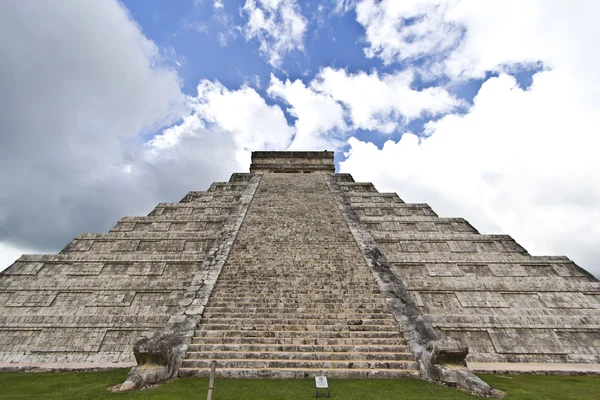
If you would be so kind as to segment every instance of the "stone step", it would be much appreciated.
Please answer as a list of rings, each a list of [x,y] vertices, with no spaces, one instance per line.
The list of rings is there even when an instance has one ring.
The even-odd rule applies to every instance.
[[[318,258],[314,260],[296,260],[290,257],[284,259],[280,259],[276,260],[270,259],[272,266],[264,266],[263,269],[258,268],[253,268],[247,264],[250,260],[229,259],[222,274],[230,279],[238,279],[251,283],[260,280],[272,279],[272,277],[278,277],[284,279],[287,277],[293,277],[297,279],[317,279],[327,284],[329,281],[308,275],[307,272],[315,270],[323,271],[323,276],[336,277],[368,276],[369,274],[364,264],[364,260],[346,260],[342,259],[327,263]],[[310,251],[314,250],[308,246],[303,251]],[[298,266],[301,266],[305,271],[297,271]],[[245,274],[251,274],[254,276],[249,276]],[[277,257],[274,253],[272,256]]]
[[[301,296],[302,295],[307,296],[332,297],[349,294],[358,296],[362,295],[368,299],[372,298],[374,294],[377,295],[382,292],[377,288],[359,287],[333,288],[329,290],[326,288],[316,288],[312,290],[308,290],[305,285],[294,286],[290,285],[285,286],[281,285],[276,289],[253,290],[240,285],[239,290],[221,290],[217,289],[212,293],[216,296],[227,297],[246,297],[250,298],[255,296],[279,298],[288,295],[287,297]]]
[[[242,299],[238,299],[226,301],[211,298],[208,303],[208,306],[221,307],[236,307],[241,309],[245,308],[260,307],[260,305],[267,304],[271,305],[275,303],[281,304],[285,307],[289,307],[293,305],[300,307],[315,304],[310,298],[288,298],[287,301],[276,301],[273,299]],[[319,300],[319,305],[325,307],[325,304],[329,304],[336,309],[356,309],[369,307],[370,308],[375,306],[384,307],[387,305],[383,299],[358,299],[354,302],[340,302],[339,297],[336,302],[334,299],[323,299]]]
[[[121,232],[121,231],[105,233],[86,233],[80,234],[73,240],[94,240],[98,241],[105,240],[144,240],[146,241],[159,240],[214,240],[217,236],[220,229],[214,229],[210,230],[204,229],[203,230],[193,231],[138,231]]]
[[[185,223],[192,222],[200,222],[223,223],[228,220],[227,216],[215,215],[190,215],[186,216],[174,215],[170,215],[166,216],[147,216],[125,217],[121,218],[117,223],[150,223],[154,222],[159,223],[167,223],[180,222]]]
[[[350,325],[346,323],[331,324],[326,320],[327,324],[314,323],[312,324],[304,324],[300,323],[296,324],[278,323],[261,323],[259,321],[247,324],[235,323],[203,323],[198,326],[198,330],[204,330],[208,331],[217,330],[262,330],[285,331],[332,331],[336,332],[343,331],[347,331],[354,332],[359,331],[364,332],[368,331],[373,332],[380,332],[384,331],[391,332],[398,332],[400,327],[393,325]]]
[[[338,332],[343,331],[358,332],[399,332],[399,327],[395,325],[353,325],[346,323],[330,324],[331,321],[324,321],[328,324],[323,324],[318,321],[308,324],[302,323],[290,324],[280,321],[277,323],[262,323],[262,321],[255,321],[247,324],[237,323],[218,323],[206,322],[198,326],[198,330],[204,330],[208,331],[217,330],[256,330],[293,331],[331,331]]]
[[[305,308],[311,306],[310,302],[306,302],[302,303],[293,301],[281,302],[271,301],[273,302],[256,302],[252,303],[230,302],[225,302],[209,300],[205,312],[210,312],[214,309],[233,309],[239,312],[246,312],[246,310],[256,310],[275,303],[279,306],[278,310]],[[313,311],[318,312],[339,313],[352,312],[361,313],[363,309],[366,312],[372,312],[372,310],[386,310],[383,308],[388,306],[382,302],[378,304],[370,303],[362,304],[360,303],[351,305],[347,303],[340,304],[333,302],[324,302],[316,306]]]
[[[286,274],[286,269],[280,265],[277,271],[266,273],[261,273],[257,271],[243,273],[231,272],[226,274],[223,272],[220,276],[227,279],[218,282],[224,287],[235,287],[243,285],[260,288],[263,283],[270,283],[279,282],[283,284],[299,283],[327,285],[331,287],[342,285],[372,285],[373,277],[370,273],[352,273],[339,269],[335,266],[323,267],[324,266],[315,267],[308,265],[301,266],[306,270],[304,275],[298,274],[292,271]],[[313,276],[312,272],[320,272],[320,277]],[[234,268],[233,264],[226,264],[225,268]],[[288,269],[295,269],[299,267],[295,264]]]
[[[291,290],[297,293],[315,294],[342,293],[353,292],[376,293],[380,292],[378,288],[371,284],[361,283],[354,283],[346,284],[342,283],[330,286],[313,284],[301,282],[289,282],[271,281],[265,285],[278,287],[252,286],[241,284],[226,286],[221,286],[217,285],[218,293],[229,294],[239,294],[241,291],[255,293],[263,295],[272,294],[277,295],[286,293]]]
[[[297,339],[249,338],[241,338],[249,340],[247,343],[205,344],[192,342],[188,347],[188,352],[203,352],[218,351],[229,352],[233,351],[238,352],[272,352],[276,351],[299,352],[333,352],[337,353],[346,352],[362,352],[371,353],[375,352],[412,354],[404,341],[399,339],[386,339],[382,340],[378,339],[363,340],[364,344],[289,344],[286,342],[297,340]],[[277,340],[281,341],[285,340],[286,343],[265,344],[263,342],[268,340],[273,341]],[[345,339],[317,339],[320,341],[332,342],[341,341]],[[239,340],[232,338],[224,338],[222,339]],[[355,339],[348,342],[358,342]],[[255,343],[259,339],[261,343]],[[394,342],[400,343],[395,346]]]
[[[302,280],[296,279],[291,280],[289,276],[257,282],[256,280],[244,280],[244,281],[232,279],[218,283],[215,287],[222,291],[238,291],[242,289],[252,290],[253,292],[260,291],[274,291],[280,289],[279,287],[265,287],[266,284],[271,285],[275,284],[280,285],[284,285],[288,287],[298,287],[308,291],[322,291],[336,290],[348,288],[367,289],[373,289],[377,288],[374,283],[371,275],[359,278],[353,277],[337,277],[338,279],[329,283],[319,280],[306,278]],[[334,273],[331,278],[335,277]]]
[[[299,260],[306,249],[310,249],[315,251],[309,254],[305,254],[305,261],[313,261],[321,260],[329,264],[338,263],[342,260],[359,262],[364,259],[357,249],[355,240],[342,241],[338,240],[332,241],[322,238],[317,242],[313,240],[309,241],[298,238],[294,238],[294,240],[280,241],[273,241],[269,239],[268,245],[262,244],[257,244],[257,242],[265,241],[264,237],[260,236],[252,239],[242,240],[237,240],[234,246],[234,250],[239,248],[241,251],[232,254],[232,260],[238,260],[251,261],[253,256],[258,256],[265,255],[265,258],[275,255],[279,255],[286,254],[285,259]],[[248,267],[256,267],[256,264],[249,264]],[[276,261],[282,257],[276,257],[271,260]],[[282,253],[280,252],[288,249],[289,253]]]
[[[389,379],[396,378],[418,378],[420,373],[415,369],[402,370],[400,369],[316,369],[296,368],[265,368],[261,369],[251,368],[223,368],[217,363],[216,377],[221,378],[245,378],[298,379],[309,378],[317,376],[326,376],[331,379],[350,379],[383,378]],[[210,373],[210,368],[181,368],[179,371],[179,377],[187,377],[191,376],[200,377],[209,377]]]
[[[388,208],[403,209],[414,209],[419,210],[424,209],[430,211],[427,215],[432,216],[438,216],[433,211],[430,206],[426,203],[394,203],[396,202],[388,203],[366,203],[362,203],[354,204],[353,207],[355,209],[370,208],[375,208],[384,209]],[[354,196],[359,192],[348,192],[347,195],[350,196]]]
[[[207,308],[203,314],[204,317],[212,319],[219,318],[226,318],[230,319],[237,318],[252,318],[261,319],[266,318],[289,319],[319,319],[330,320],[339,319],[344,320],[367,319],[379,320],[382,319],[390,319],[395,322],[390,313],[365,313],[361,314],[355,313],[329,313],[326,309],[319,312],[299,312],[299,310],[291,309],[286,312],[281,309],[274,309],[270,312],[250,312],[247,309],[240,313],[240,310],[226,309],[231,311],[226,312],[218,311],[212,308]]]
[[[248,310],[253,310],[262,308],[274,304],[279,306],[278,310],[298,308],[305,308],[311,305],[310,301],[299,298],[289,298],[284,301],[276,299],[272,299],[272,301],[256,301],[252,302],[248,301],[245,302],[232,300],[228,301],[224,301],[216,299],[210,299],[206,308],[206,313],[213,309],[235,309],[239,313],[244,313]],[[372,310],[376,307],[382,309],[387,306],[385,303],[363,303],[359,301],[354,304],[344,303],[340,304],[332,301],[327,301],[323,300],[313,311],[321,314],[328,313],[360,313],[364,310]],[[344,299],[340,299],[340,301],[344,300],[349,301],[352,297],[347,297]]]
[[[262,236],[253,237],[252,239],[244,239],[239,233],[235,243],[233,250],[241,250],[232,254],[232,259],[237,260],[252,261],[252,256],[258,256],[265,255],[270,257],[274,255],[286,255],[285,259],[300,260],[303,254],[308,248],[314,251],[310,253],[305,253],[304,261],[313,262],[320,260],[327,264],[339,264],[341,260],[348,261],[354,260],[358,263],[365,258],[357,251],[357,246],[355,240],[342,241],[338,240],[334,241],[329,241],[324,238],[318,242],[301,240],[297,238],[293,241],[268,241],[268,245],[259,242],[266,242]],[[248,267],[256,267],[255,264],[250,263]],[[276,257],[271,260],[276,261],[282,257]],[[280,253],[285,250],[289,253]]]
[[[342,278],[355,276],[365,277],[370,276],[364,269],[365,267],[361,264],[353,266],[358,268],[358,274],[347,270],[352,266],[348,266],[349,262],[340,261],[339,263],[331,264],[323,264],[318,261],[314,264],[287,259],[287,260],[277,260],[276,268],[272,268],[264,270],[245,267],[242,271],[240,265],[248,262],[245,260],[233,260],[229,259],[221,276],[226,277],[227,281],[231,280],[235,281],[238,280],[243,283],[254,283],[262,281],[270,281],[276,278],[283,280],[291,278],[298,279],[305,279],[309,281],[319,281],[324,284],[337,282],[334,280],[331,281],[323,278]],[[307,272],[319,272],[323,274],[319,277],[307,275]],[[300,266],[305,270],[302,274],[296,270]],[[305,251],[310,251],[308,247]],[[236,271],[231,271],[234,267]]]
[[[231,288],[244,287],[260,289],[261,288],[267,288],[263,285],[283,284],[281,285],[297,286],[305,284],[306,289],[320,287],[333,288],[351,286],[357,286],[374,287],[372,275],[356,275],[346,274],[342,271],[336,271],[329,269],[325,271],[320,271],[308,266],[294,266],[289,269],[295,269],[301,267],[306,268],[308,274],[313,275],[320,274],[322,278],[296,275],[292,273],[286,275],[284,267],[272,274],[246,273],[226,276],[222,274],[220,276],[219,285],[223,285],[224,288]]]
[[[373,294],[379,294],[378,291],[363,292],[359,291],[345,291],[343,292],[333,293],[329,295],[325,294],[318,294],[286,292],[281,292],[281,295],[274,294],[262,296],[258,293],[252,295],[248,293],[231,294],[225,293],[216,293],[211,297],[216,301],[226,301],[247,302],[255,300],[257,296],[260,296],[260,301],[273,303],[274,302],[284,303],[289,300],[316,301],[335,302],[345,299],[347,300],[356,299],[361,302],[370,301]]]
[[[335,267],[343,271],[345,263],[348,266],[345,271],[347,273],[364,272],[366,267],[364,259],[360,254],[356,254],[356,248],[340,249],[334,249],[328,246],[324,247],[318,244],[312,243],[305,243],[293,249],[287,249],[288,252],[284,258],[281,252],[286,250],[284,246],[279,247],[275,244],[273,249],[258,249],[249,250],[244,248],[251,245],[242,245],[237,242],[234,246],[242,247],[243,255],[239,253],[228,259],[228,262],[235,262],[239,268],[245,268],[251,271],[260,271],[260,266],[266,268],[268,272],[273,272],[277,271],[277,266],[281,263],[294,263],[299,264],[304,262],[312,268],[320,267],[324,269]],[[270,264],[261,264],[257,265],[251,262],[257,258],[264,260],[270,260]],[[303,270],[290,271],[298,275],[302,275]],[[311,251],[312,253],[303,257],[303,252]],[[327,255],[332,252],[336,253],[331,256]],[[354,269],[360,266],[359,270]]]
[[[413,370],[417,370],[417,363],[413,361],[380,361],[350,360],[275,360],[253,359],[226,359],[217,361],[217,368],[246,368],[250,369],[275,368],[328,369],[366,369],[370,368],[377,369],[390,369]],[[211,360],[195,359],[184,359],[182,366],[184,368],[210,368]]]
[[[285,281],[281,279],[268,280],[260,283],[248,284],[242,282],[224,286],[217,285],[219,292],[228,293],[238,293],[242,290],[245,292],[267,294],[272,293],[277,295],[281,293],[285,293],[290,290],[307,293],[319,294],[335,293],[353,291],[371,293],[375,292],[380,293],[379,288],[365,279],[360,282],[354,282],[350,283],[342,282],[330,285],[329,284],[315,281],[299,282],[292,280]]]
[[[290,330],[286,331],[276,330],[232,330],[228,329],[218,330],[209,330],[197,329],[196,333],[194,338],[199,337],[237,337],[235,338],[248,337],[294,338],[313,339],[326,338],[330,339],[359,338],[385,338],[402,339],[401,333],[397,331],[352,331],[348,330],[344,331],[338,330],[339,331],[325,330],[316,331],[302,330]]]
[[[189,202],[187,203],[158,203],[155,207],[155,209],[160,208],[185,209],[211,208],[234,208],[236,205],[230,202],[224,203],[216,202],[207,204],[202,202],[198,203]]]
[[[335,318],[300,318],[296,319],[287,317],[278,318],[272,317],[260,318],[253,317],[251,318],[246,317],[238,318],[220,318],[216,317],[202,318],[199,323],[199,327],[210,325],[244,326],[251,325],[267,326],[272,324],[272,326],[283,325],[291,326],[298,325],[319,325],[325,322],[329,325],[342,326],[346,325],[351,326],[369,325],[376,326],[392,326],[397,327],[396,321],[389,316],[384,319],[371,319],[361,318],[357,319]]]
[[[263,281],[269,282],[278,279],[284,281],[287,279],[302,280],[309,282],[320,281],[322,284],[335,283],[337,278],[344,279],[349,279],[355,276],[361,279],[365,279],[371,275],[364,273],[363,266],[360,266],[359,274],[349,272],[345,267],[334,264],[328,265],[315,265],[287,260],[278,261],[275,269],[268,271],[261,271],[257,269],[246,269],[242,271],[224,271],[227,269],[237,268],[238,264],[244,263],[246,261],[233,261],[229,260],[221,276],[228,278],[224,282],[232,281],[236,283],[253,284],[259,284]],[[321,277],[312,276],[306,274],[318,271]],[[306,270],[304,274],[298,273],[297,270],[300,267]]]
[[[174,253],[149,253],[145,252],[135,253],[122,253],[97,252],[93,253],[73,253],[23,255],[16,261],[29,263],[38,262],[54,262],[58,263],[75,262],[112,262],[116,261],[129,262],[175,262],[198,263],[198,260],[204,258],[204,252]]]
[[[331,312],[332,305],[328,304],[325,308],[320,305],[316,305],[308,307],[295,307],[291,308],[277,307],[256,307],[246,308],[242,310],[236,307],[215,307],[214,305],[206,308],[204,315],[210,314],[214,316],[227,315],[236,316],[237,314],[246,315],[250,314],[263,315],[261,314],[272,315],[284,314],[289,315],[298,314],[307,315],[307,313],[322,315]],[[374,315],[390,315],[386,307],[371,308],[350,308],[352,309],[342,311],[341,313],[349,313],[345,315],[355,315],[358,317],[371,314]]]
[[[201,352],[189,351],[186,354],[186,360],[222,360],[233,359],[288,360],[339,361],[414,361],[412,353],[400,353],[378,352],[373,353],[363,352],[309,352],[275,351],[243,352],[232,350],[219,351],[217,350],[210,350]]]
[[[240,260],[253,260],[250,256],[251,253],[256,255],[265,254],[271,255],[276,254],[294,257],[298,255],[302,255],[302,251],[306,250],[309,246],[314,252],[305,254],[306,261],[321,259],[325,262],[336,262],[340,255],[345,255],[348,259],[363,260],[362,255],[358,252],[356,243],[354,239],[345,241],[330,241],[325,237],[312,237],[318,239],[318,242],[301,240],[289,241],[268,241],[268,243],[264,240],[261,232],[256,235],[251,236],[241,228],[234,245],[234,250],[239,248],[242,251],[231,254],[233,259]],[[311,231],[307,230],[307,236],[312,235]],[[280,253],[286,250],[290,253]],[[277,260],[281,257],[277,257],[272,260]],[[273,224],[267,223],[265,227]]]
[[[238,290],[219,290],[215,292],[216,295],[231,296],[243,296],[250,297],[254,294],[265,296],[279,297],[288,294],[295,296],[303,294],[314,296],[334,296],[340,294],[354,294],[358,295],[363,294],[367,298],[371,298],[373,294],[379,294],[380,290],[371,286],[352,286],[336,288],[330,288],[317,286],[308,290],[306,285],[297,285],[289,284],[285,285],[275,282],[267,285],[278,285],[278,288],[274,289],[253,290],[242,285],[240,285]]]
[[[301,225],[297,224],[295,220],[283,215],[277,217],[285,220],[284,222],[289,224],[288,230],[280,230],[270,229],[276,224],[272,221],[257,221],[261,226],[253,231],[239,231],[244,234],[242,243],[250,243],[251,239],[255,239],[254,243],[261,243],[267,242],[277,244],[289,242],[294,242],[298,244],[310,243],[315,246],[319,246],[336,242],[343,244],[347,244],[352,242],[353,238],[350,232],[341,232],[341,227],[333,225],[316,234],[314,226],[319,223],[316,219],[305,221]],[[268,248],[267,245],[262,247]],[[331,218],[327,216],[323,218]]]
[[[375,293],[380,293],[379,289],[372,286],[362,285],[352,285],[327,288],[315,287],[308,290],[306,285],[295,285],[289,284],[287,285],[281,285],[276,288],[266,289],[246,288],[242,285],[240,285],[236,288],[218,288],[215,294],[227,296],[235,295],[238,296],[242,290],[248,294],[254,294],[264,296],[273,296],[278,297],[287,293],[290,293],[296,295],[301,294],[318,296],[344,294],[345,293],[362,293],[368,295]]]
[[[280,292],[266,293],[254,293],[241,289],[236,293],[232,292],[224,293],[217,291],[213,292],[213,298],[234,299],[255,299],[259,298],[263,300],[273,300],[289,298],[305,298],[308,300],[312,299],[331,298],[337,298],[350,296],[359,301],[380,302],[384,300],[380,295],[380,290],[360,290],[356,289],[333,291],[330,293],[324,291],[308,293],[300,288],[290,287]]]

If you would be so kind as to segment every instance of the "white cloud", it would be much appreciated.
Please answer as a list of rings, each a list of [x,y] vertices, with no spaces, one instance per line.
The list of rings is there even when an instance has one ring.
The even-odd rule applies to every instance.
[[[226,179],[231,172],[238,169],[236,143],[231,133],[215,127],[208,129],[189,123],[184,135],[159,151],[141,146],[143,132],[154,131],[188,114],[176,71],[164,67],[158,47],[143,36],[126,11],[116,1],[92,2],[71,1],[58,4],[39,2],[33,8],[29,3],[0,2],[0,9],[0,112],[0,173],[3,187],[0,193],[0,252],[3,262],[9,262],[19,251],[56,252],[80,232],[107,231],[121,216],[145,214],[159,201],[178,201],[188,190],[203,189],[216,179]]]
[[[421,90],[411,89],[414,77],[412,71],[403,71],[392,74],[379,75],[375,72],[368,74],[362,72],[351,74],[344,70],[326,67],[311,81],[306,84],[300,80],[283,82],[271,74],[271,81],[267,91],[269,96],[282,100],[289,105],[289,113],[296,118],[295,126],[295,137],[289,149],[309,149],[330,148],[337,149],[342,146],[341,140],[347,137],[351,129],[363,129],[389,133],[418,117],[443,115],[463,104],[441,87],[432,87]]]
[[[284,83],[271,74],[271,81],[267,91],[270,96],[280,98],[290,105],[290,114],[297,118],[295,125],[295,138],[289,150],[298,150],[328,148],[338,148],[341,144],[336,133],[347,128],[344,119],[344,111],[341,105],[328,95],[317,92],[306,86],[299,80],[292,82],[287,79]]]
[[[415,57],[428,56],[426,69],[438,75],[447,74],[453,77],[482,77],[486,71],[507,71],[513,63],[525,64],[543,61],[545,66],[553,69],[558,68],[577,67],[568,73],[574,82],[584,83],[581,72],[585,72],[586,77],[591,75],[600,55],[594,51],[582,51],[581,44],[591,44],[597,33],[595,17],[600,10],[600,4],[589,2],[570,3],[562,1],[533,0],[525,2],[517,0],[413,0],[402,1],[386,0],[380,1],[362,0],[355,4],[358,22],[365,28],[366,53],[367,57],[379,57],[386,63],[405,63]]]
[[[269,64],[278,68],[287,54],[295,50],[304,51],[304,37],[307,26],[307,19],[301,14],[299,5],[293,0],[247,0],[242,10],[249,19],[244,31],[247,42],[256,38],[260,44],[259,52],[268,59]]]
[[[532,63],[542,60],[550,66],[555,67],[559,64],[564,64],[563,60],[570,60],[580,52],[570,46],[564,46],[570,39],[585,40],[595,19],[594,15],[600,8],[588,2],[585,7],[583,2],[572,4],[558,1],[535,0],[524,2],[516,0],[497,1],[481,1],[463,0],[449,2],[446,18],[454,23],[463,26],[466,31],[464,39],[446,62],[447,72],[453,75],[482,76],[485,71],[496,70],[509,63]]]
[[[464,216],[483,232],[500,232],[510,234],[534,254],[565,254],[598,276],[600,272],[600,251],[597,245],[600,240],[600,165],[595,150],[600,147],[600,117],[597,111],[600,107],[600,81],[596,75],[600,65],[600,56],[595,50],[596,37],[600,37],[600,28],[595,21],[599,6],[593,3],[490,1],[448,1],[441,20],[462,26],[465,30],[464,40],[434,67],[459,79],[482,75],[487,70],[512,71],[515,63],[542,62],[546,70],[535,74],[532,86],[523,91],[511,76],[504,74],[487,80],[480,89],[473,106],[466,115],[447,115],[438,121],[427,125],[428,138],[420,140],[412,134],[405,134],[398,143],[389,142],[380,150],[370,144],[351,139],[352,153],[341,168],[360,179],[373,180],[380,189],[397,192],[409,202],[429,202],[443,216]],[[431,24],[427,29],[439,30],[433,37],[446,30],[443,25]],[[391,44],[390,55],[397,49]]]
[[[363,0],[356,4],[357,21],[365,28],[365,39],[369,45],[365,50],[366,57],[380,57],[387,65],[391,62],[417,58],[428,55],[443,53],[451,49],[461,37],[461,28],[445,19],[448,4],[454,1],[434,0],[385,0],[381,1],[369,0]]]
[[[341,14],[347,12],[353,8],[357,2],[357,0],[336,0],[336,2],[334,10],[334,14]]]
[[[437,115],[446,113],[458,107],[461,103],[444,89],[440,87],[432,87],[421,90],[415,90],[410,87],[415,76],[410,70],[380,75],[376,71],[369,74],[362,72],[351,74],[342,69],[333,69],[328,67],[323,69],[312,84],[314,89],[331,96],[335,100],[341,102],[348,108],[354,128],[379,131],[388,133],[394,131],[401,124],[416,118],[428,115]]]
[[[198,95],[193,101],[193,107],[197,115],[209,126],[216,126],[233,134],[234,139],[239,147],[249,150],[283,150],[288,147],[294,133],[294,129],[289,126],[281,109],[278,105],[269,106],[266,102],[253,88],[243,87],[238,90],[229,90],[219,83],[203,80],[198,84]]]

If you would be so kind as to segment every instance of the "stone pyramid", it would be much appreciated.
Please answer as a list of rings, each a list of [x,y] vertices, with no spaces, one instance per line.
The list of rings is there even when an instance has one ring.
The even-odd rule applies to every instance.
[[[477,380],[465,367],[481,370],[533,365],[539,370],[569,369],[570,364],[585,372],[597,369],[600,362],[600,282],[566,257],[533,257],[508,235],[482,235],[462,218],[439,218],[427,204],[406,204],[395,193],[379,193],[371,183],[356,183],[349,174],[335,174],[332,152],[253,152],[250,173],[235,173],[227,183],[214,183],[206,192],[190,192],[178,203],[161,203],[146,217],[124,217],[106,234],[80,234],[57,255],[24,255],[0,275],[0,367],[5,368],[106,368],[149,364],[163,368],[153,377],[132,378],[136,387],[168,375],[207,376],[211,360],[216,360],[219,377],[308,377],[322,374],[332,377],[422,377],[467,386]]]

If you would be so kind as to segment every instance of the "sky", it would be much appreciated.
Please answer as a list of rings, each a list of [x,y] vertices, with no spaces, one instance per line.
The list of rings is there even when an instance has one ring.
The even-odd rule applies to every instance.
[[[599,1],[517,0],[333,0],[320,2],[288,0],[123,0],[64,0],[60,2],[7,0],[0,3],[0,271],[24,253],[56,253],[81,232],[106,232],[123,216],[145,215],[159,202],[178,202],[189,190],[205,190],[214,181],[226,181],[233,171],[248,171],[251,150],[335,150],[337,171],[351,173],[357,181],[372,181],[380,191],[395,192],[406,202],[428,202],[441,217],[463,217],[482,233],[507,233],[534,255],[565,255],[600,277],[600,54],[597,50]]]

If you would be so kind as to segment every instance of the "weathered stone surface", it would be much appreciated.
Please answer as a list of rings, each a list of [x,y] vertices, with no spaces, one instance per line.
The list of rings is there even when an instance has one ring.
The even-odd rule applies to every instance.
[[[177,376],[197,324],[226,260],[243,221],[261,178],[260,174],[251,177],[244,191],[240,196],[237,208],[225,224],[207,255],[200,272],[193,277],[185,293],[178,303],[178,309],[170,319],[164,329],[155,333],[152,337],[139,339],[134,346],[134,352],[138,365],[131,370],[126,380],[121,386],[121,391],[131,390],[167,380]]]
[[[217,360],[217,374],[222,377],[269,378],[306,377],[324,374],[331,377],[418,377],[417,366],[374,281],[355,241],[333,199],[322,174],[274,173],[265,172],[193,339],[180,372],[181,376],[207,376],[212,358]]]
[[[388,261],[379,248],[373,237],[352,207],[352,204],[344,190],[337,184],[334,176],[329,176],[327,180],[328,186],[358,245],[366,262],[372,271],[373,276],[385,298],[392,313],[400,325],[411,349],[417,358],[421,378],[446,385],[456,386],[484,397],[496,397],[500,395],[479,378],[461,367],[465,367],[465,359],[468,353],[468,347],[460,341],[444,337],[434,330],[409,293],[405,285],[393,271]]]
[[[233,174],[231,182],[212,185],[210,192],[194,192],[184,198],[184,202],[171,205],[173,209],[183,208],[191,211],[189,215],[153,211],[157,216],[123,218],[108,234],[80,234],[58,255],[37,255],[23,256],[0,275],[0,363],[36,365],[43,369],[45,365],[84,363],[89,366],[112,364],[116,367],[135,364],[133,345],[140,339],[173,328],[172,316],[193,314],[195,319],[190,323],[192,332],[215,278],[210,278],[215,256],[222,256],[227,241],[231,239],[231,220],[242,223],[238,213],[244,202],[246,208],[251,198],[241,199],[252,178],[249,174]],[[197,301],[198,292],[205,300]],[[197,278],[200,283],[195,287],[193,281]],[[197,201],[209,197],[211,201]]]
[[[317,152],[282,152],[256,151],[252,153],[252,163],[250,167],[250,172],[288,172],[299,173],[322,172],[335,172],[335,167],[333,161],[334,157],[334,153],[329,151]]]
[[[481,235],[464,220],[437,217],[426,205],[391,203],[376,199],[378,193],[367,184],[353,183],[350,176],[331,175],[347,200],[347,206],[367,228],[376,246],[389,263],[391,269],[419,309],[423,317],[441,337],[452,337],[466,342],[469,347],[467,362],[592,363],[600,363],[600,283],[592,276],[565,257],[533,257],[507,235]],[[362,196],[367,189],[371,196]]]

